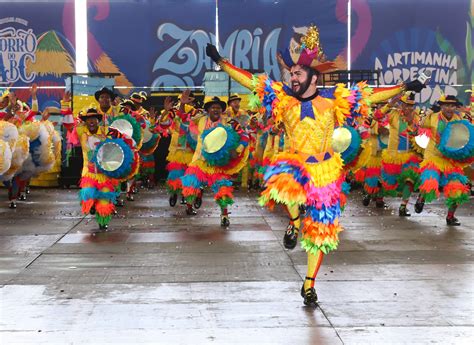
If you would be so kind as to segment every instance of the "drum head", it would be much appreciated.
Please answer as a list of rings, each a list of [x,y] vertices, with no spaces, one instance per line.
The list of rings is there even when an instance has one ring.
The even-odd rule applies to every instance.
[[[150,132],[148,125],[147,126],[144,130],[143,140],[143,144],[147,143],[152,139],[153,135],[154,134]]]
[[[96,148],[96,147],[101,140],[98,137],[94,136],[90,136],[87,138],[87,142],[88,146],[91,150],[95,150]]]
[[[132,124],[128,121],[124,119],[116,119],[111,123],[110,127],[116,129],[123,134],[131,138],[133,135],[133,128]]]
[[[349,147],[351,143],[352,137],[350,130],[344,127],[339,127],[334,130],[332,138],[332,146],[334,151],[340,153],[346,151]]]
[[[97,153],[97,162],[103,170],[107,171],[112,172],[120,168],[123,163],[125,156],[123,151],[121,147],[117,144],[113,142],[105,142],[99,149]]]
[[[467,145],[469,142],[469,138],[470,134],[468,129],[465,124],[461,123],[452,123],[451,126],[450,136],[449,137],[446,144],[446,147],[452,149],[460,149]]]
[[[389,139],[389,135],[379,135],[379,139],[382,144],[386,146],[388,146]]]
[[[415,139],[416,144],[423,149],[426,149],[430,140],[430,139],[427,135],[423,134],[416,136]]]
[[[225,144],[227,140],[227,134],[226,130],[222,127],[217,127],[208,134],[206,136],[203,141],[203,150],[208,153],[214,153],[220,150]]]

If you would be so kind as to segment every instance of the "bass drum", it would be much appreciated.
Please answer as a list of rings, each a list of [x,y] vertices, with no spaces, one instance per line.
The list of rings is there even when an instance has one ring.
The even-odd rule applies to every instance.
[[[332,140],[332,147],[334,151],[340,153],[345,165],[353,163],[359,154],[362,144],[362,140],[360,135],[357,130],[352,127],[348,126],[343,126],[335,129],[333,133]]]
[[[93,154],[92,161],[101,173],[111,178],[118,179],[126,178],[131,173],[134,156],[134,152],[122,139],[118,138],[116,139],[108,139],[98,144]]]
[[[440,141],[437,147],[442,154],[446,157],[458,161],[469,161],[473,159],[474,151],[474,126],[466,120],[457,120],[448,123],[445,128],[440,137]]]
[[[116,116],[111,119],[109,127],[116,129],[124,135],[132,139],[133,139],[134,143],[135,149],[140,149],[142,145],[143,139],[143,131],[138,121],[129,114],[123,114]]]
[[[239,155],[236,150],[240,142],[240,137],[231,127],[218,124],[218,126],[204,131],[202,135],[202,155],[209,165],[219,167],[223,167],[227,165]]]

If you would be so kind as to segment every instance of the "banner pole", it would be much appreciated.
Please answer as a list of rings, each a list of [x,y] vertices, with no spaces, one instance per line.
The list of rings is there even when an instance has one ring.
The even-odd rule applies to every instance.
[[[347,59],[348,79],[348,87],[350,87],[350,83],[351,75],[350,70],[351,72],[351,0],[348,0],[347,7],[347,14],[348,18],[347,23]]]

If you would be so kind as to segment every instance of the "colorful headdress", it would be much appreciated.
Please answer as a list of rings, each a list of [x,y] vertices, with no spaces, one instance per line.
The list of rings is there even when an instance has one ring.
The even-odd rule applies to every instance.
[[[337,69],[336,64],[332,61],[328,61],[323,51],[320,41],[319,30],[315,25],[311,25],[308,29],[305,35],[301,38],[300,43],[295,46],[289,47],[282,52],[282,57],[284,62],[288,68],[297,65],[301,65],[310,67],[321,73],[332,71]]]

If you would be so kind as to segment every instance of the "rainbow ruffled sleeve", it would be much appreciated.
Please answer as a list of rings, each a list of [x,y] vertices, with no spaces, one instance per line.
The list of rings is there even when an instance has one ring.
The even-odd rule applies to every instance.
[[[400,93],[403,89],[401,86],[395,86],[391,88],[375,89],[370,88],[364,80],[347,88],[345,84],[339,83],[334,88],[322,90],[320,93],[322,97],[333,99],[333,103],[337,126],[345,124],[353,125],[356,123],[361,124],[370,114],[371,110],[370,105],[373,103],[378,103],[388,99]]]
[[[254,93],[249,100],[249,109],[259,109],[260,113],[265,114],[274,118],[276,122],[280,122],[282,119],[282,114],[283,108],[281,102],[286,94],[283,89],[283,84],[280,82],[275,82],[265,75],[254,75],[247,71],[239,68],[233,65],[227,60],[224,59],[219,62],[219,66],[233,79]]]

